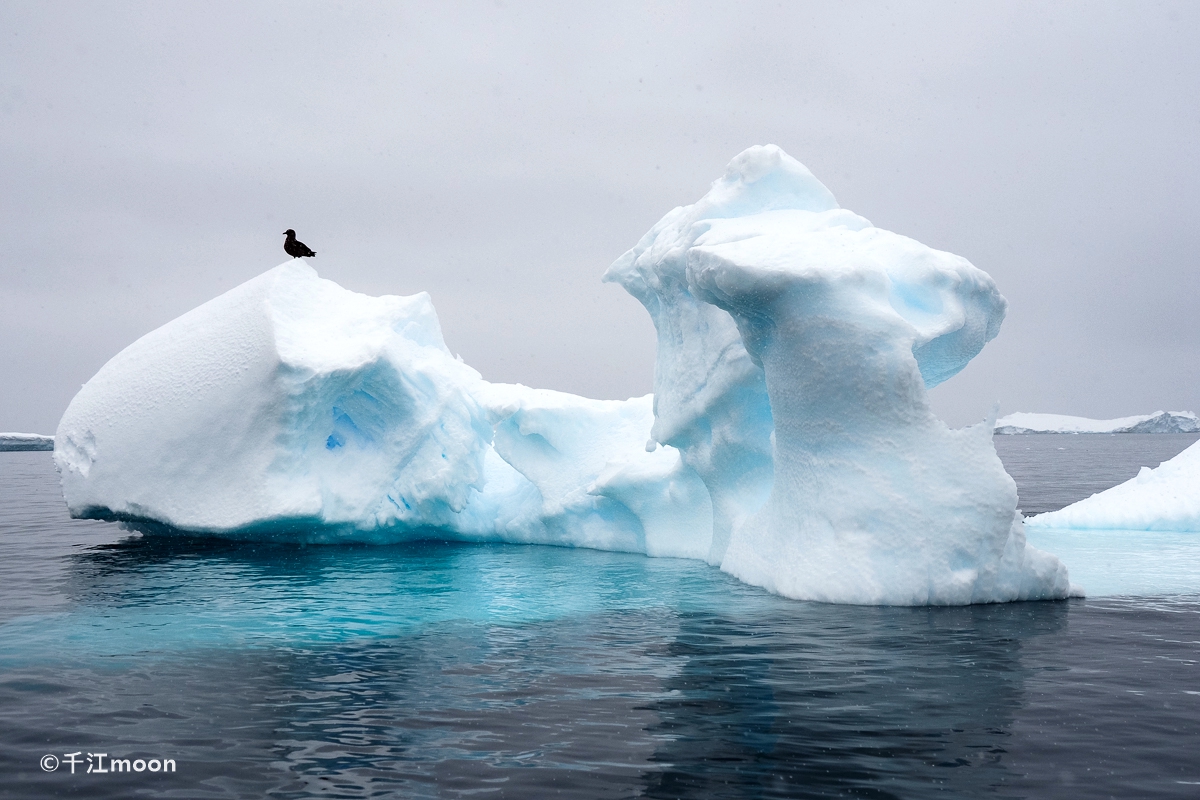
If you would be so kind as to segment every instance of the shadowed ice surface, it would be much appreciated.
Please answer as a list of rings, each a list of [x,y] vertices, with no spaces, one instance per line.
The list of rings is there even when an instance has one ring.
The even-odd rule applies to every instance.
[[[0,459],[0,769],[0,797],[571,797],[738,798],[765,797],[1192,797],[1200,782],[1193,751],[1200,736],[1200,603],[1182,596],[930,609],[832,606],[781,600],[697,562],[548,547],[425,543],[401,547],[289,547],[131,536],[111,524],[67,520],[47,454],[30,452]],[[37,766],[42,755],[75,752],[177,759],[174,775],[45,773]]]

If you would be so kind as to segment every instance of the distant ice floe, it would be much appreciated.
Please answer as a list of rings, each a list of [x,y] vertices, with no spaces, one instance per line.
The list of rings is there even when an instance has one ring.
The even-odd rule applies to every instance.
[[[0,452],[25,451],[52,451],[54,446],[54,437],[49,435],[9,432],[0,432]]]
[[[1086,588],[1089,596],[1118,595],[1145,596],[1200,593],[1200,441],[1154,469],[1145,466],[1135,478],[1054,512],[1040,514],[1025,520],[1030,538],[1040,546],[1051,548],[1071,565],[1072,578]]]
[[[1200,442],[1196,442],[1178,455],[1155,468],[1143,467],[1137,476],[1125,482],[1054,512],[1040,514],[1027,520],[1027,525],[1034,527],[1085,530],[1098,530],[1200,532]]]
[[[1020,434],[1119,433],[1183,433],[1200,432],[1200,419],[1192,412],[1169,412],[1159,411],[1152,414],[1132,416],[1107,420],[1096,420],[1080,417],[1022,412],[1008,415],[996,421],[995,433],[1005,435]]]
[[[347,291],[296,261],[274,268],[143,337],[109,361],[72,401],[55,434],[55,460],[72,515],[166,525],[173,529],[240,538],[385,542],[425,537],[552,544],[704,559],[745,581],[793,598],[864,604],[957,604],[1065,597],[1073,591],[1061,561],[1027,544],[1014,486],[991,445],[992,421],[952,431],[932,414],[926,389],[955,375],[998,331],[1007,305],[989,276],[961,258],[878,228],[843,208],[807,169],[774,146],[741,153],[699,203],[672,211],[606,272],[645,305],[659,331],[655,395],[618,402],[486,381],[447,350],[429,295],[370,297]]]

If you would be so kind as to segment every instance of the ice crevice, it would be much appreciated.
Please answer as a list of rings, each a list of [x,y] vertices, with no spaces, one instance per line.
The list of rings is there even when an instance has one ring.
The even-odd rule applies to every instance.
[[[658,335],[654,395],[622,401],[600,401],[549,390],[488,382],[446,349],[429,295],[369,297],[347,291],[297,261],[279,266],[151,332],[112,359],[77,395],[58,426],[55,457],[72,514],[164,524],[172,529],[241,538],[388,542],[433,537],[602,548],[706,560],[746,582],[798,599],[871,604],[955,604],[1066,597],[1072,590],[1063,564],[1026,544],[1014,486],[991,446],[991,423],[951,431],[930,409],[926,390],[959,372],[999,330],[1006,304],[990,277],[965,260],[884,230],[843,208],[805,167],[772,145],[740,153],[697,204],[672,210],[603,276],[624,286],[650,313]]]

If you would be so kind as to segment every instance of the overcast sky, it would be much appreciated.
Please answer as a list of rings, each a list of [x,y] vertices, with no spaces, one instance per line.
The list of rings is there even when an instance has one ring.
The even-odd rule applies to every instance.
[[[965,371],[932,392],[937,410],[954,426],[979,420],[998,399],[1003,409],[1104,417],[1200,407],[1200,191],[1200,6],[1181,3],[747,3],[710,4],[450,3],[5,3],[0,19],[0,429],[52,433],[74,393],[110,356],[155,327],[285,260],[281,232],[289,227],[320,254],[311,262],[323,276],[370,294],[431,292],[449,347],[488,378],[616,399],[651,391],[654,330],[641,304],[599,276],[669,209],[698,200],[734,155],[752,144],[775,143],[808,166],[844,205],[881,226],[964,256],[993,276],[1011,304],[1002,332]]]

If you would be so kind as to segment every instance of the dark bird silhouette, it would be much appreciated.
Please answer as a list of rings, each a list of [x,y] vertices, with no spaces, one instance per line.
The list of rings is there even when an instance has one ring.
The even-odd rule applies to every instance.
[[[314,257],[316,253],[303,243],[297,240],[294,230],[289,229],[284,232],[287,238],[284,244],[284,249],[287,254],[295,258],[306,257]]]

